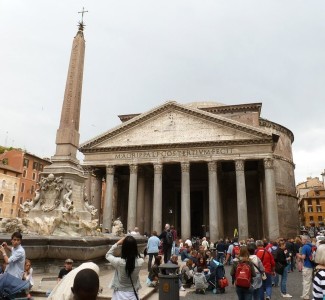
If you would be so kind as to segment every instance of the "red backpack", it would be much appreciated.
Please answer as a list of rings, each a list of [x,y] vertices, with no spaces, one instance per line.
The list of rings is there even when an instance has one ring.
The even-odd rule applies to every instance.
[[[248,263],[247,263],[242,262],[237,265],[235,276],[236,282],[235,280],[236,286],[247,288],[249,288],[251,285],[251,280],[252,276],[251,273],[251,269]]]
[[[232,255],[233,258],[237,257],[238,259],[240,252],[240,246],[237,244],[233,246]]]

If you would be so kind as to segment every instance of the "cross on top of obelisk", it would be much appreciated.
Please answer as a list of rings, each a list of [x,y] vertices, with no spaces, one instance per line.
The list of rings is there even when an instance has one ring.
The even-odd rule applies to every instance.
[[[85,11],[84,8],[85,7],[83,7],[81,12],[77,12],[80,13],[81,13],[82,17],[80,22],[79,23],[79,30],[81,30],[82,31],[85,25],[84,25],[83,21],[83,17],[84,13],[86,13],[89,11]]]

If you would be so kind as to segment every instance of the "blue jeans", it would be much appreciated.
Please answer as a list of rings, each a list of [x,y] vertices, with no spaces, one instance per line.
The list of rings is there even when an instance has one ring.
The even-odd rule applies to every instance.
[[[261,297],[260,300],[264,300],[264,290],[266,294],[266,297],[270,297],[271,299],[272,293],[272,274],[270,273],[266,273],[267,278],[268,279],[264,280],[263,279],[262,288],[263,293],[261,293]]]
[[[272,284],[274,284],[276,286],[280,285],[279,284],[279,274],[275,273],[274,277],[273,275],[272,278]]]
[[[264,292],[262,286],[260,288],[255,289],[254,288],[253,295],[252,299],[255,300],[260,300],[262,296],[264,300]]]
[[[288,270],[290,270],[291,266],[290,264],[288,265],[284,268],[283,275],[281,275],[281,292],[282,294],[286,294],[287,293],[286,286],[287,282]]]
[[[248,288],[245,288],[236,286],[236,291],[238,298],[238,300],[252,300],[253,294],[253,289],[252,287]]]

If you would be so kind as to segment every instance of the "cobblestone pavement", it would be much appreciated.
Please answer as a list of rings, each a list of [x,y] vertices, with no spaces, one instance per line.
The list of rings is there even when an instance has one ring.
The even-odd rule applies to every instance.
[[[203,295],[195,294],[194,288],[188,289],[184,292],[180,292],[180,299],[193,300],[200,300],[204,299],[209,300],[223,299],[226,300],[238,300],[234,286],[231,285],[226,288],[226,293],[222,294],[214,294],[210,291]],[[295,270],[294,272],[288,274],[287,287],[287,292],[293,296],[291,299],[296,300],[301,299],[300,297],[302,293],[302,273]],[[273,287],[272,290],[272,299],[286,299],[282,298],[279,287]],[[157,292],[146,299],[152,300],[167,300],[163,299],[159,299],[159,293]],[[230,267],[226,265],[226,275],[230,283],[231,283],[230,277],[229,272],[230,274]],[[312,295],[310,293],[310,299],[312,299]],[[171,299],[166,299],[168,300],[173,300]]]
[[[234,286],[231,285],[226,288],[226,293],[222,294],[213,294],[210,290],[204,295],[195,294],[194,288],[188,289],[185,292],[179,291],[180,299],[197,300],[205,299],[208,300],[217,299],[238,300]],[[159,291],[152,288],[147,287],[145,283],[147,275],[147,259],[140,273],[140,280],[143,288],[140,291],[140,299],[151,300],[174,300],[169,297],[166,299],[159,299]],[[296,271],[288,274],[287,287],[287,292],[294,297],[290,299],[300,299],[302,291],[302,273]],[[111,280],[113,273],[113,269],[101,268],[100,277],[100,284],[104,291],[100,295],[99,299],[111,299],[112,291],[108,287],[108,285]],[[39,285],[40,279],[43,277],[52,276],[56,276],[56,274],[35,274],[34,278],[35,282],[35,290],[41,290],[45,291],[54,288],[55,282],[44,283],[40,288]],[[273,291],[272,299],[282,299],[279,287],[274,287],[272,293]],[[230,270],[230,266],[225,266],[226,274],[229,282],[231,283]],[[34,294],[34,299],[37,300],[45,299],[44,296],[38,296]]]

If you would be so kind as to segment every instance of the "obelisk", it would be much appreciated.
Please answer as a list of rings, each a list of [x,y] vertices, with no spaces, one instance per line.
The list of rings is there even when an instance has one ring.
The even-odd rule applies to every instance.
[[[60,214],[60,208],[64,202],[68,194],[71,201],[72,199],[75,210],[84,220],[91,220],[90,213],[85,208],[84,196],[85,176],[77,158],[77,152],[79,144],[79,133],[80,115],[84,62],[85,54],[84,25],[82,20],[79,24],[78,32],[73,40],[69,66],[65,89],[64,98],[61,113],[60,123],[56,136],[56,150],[55,155],[51,157],[52,164],[44,168],[43,177],[53,174],[55,178],[61,178],[63,188],[59,198],[55,203],[61,202],[51,213],[55,215]],[[43,202],[49,201],[52,205],[55,200],[51,199],[45,199]],[[50,212],[46,211],[46,214],[51,214]],[[86,11],[83,10],[82,14]]]
[[[85,43],[83,31],[84,25],[80,22],[78,31],[73,41],[68,72],[61,114],[60,124],[56,136],[56,150],[55,154],[52,158],[52,162],[62,164],[62,163],[70,165],[72,167],[79,164],[79,162],[76,156],[79,143],[79,133],[80,113],[82,89],[85,48]]]

